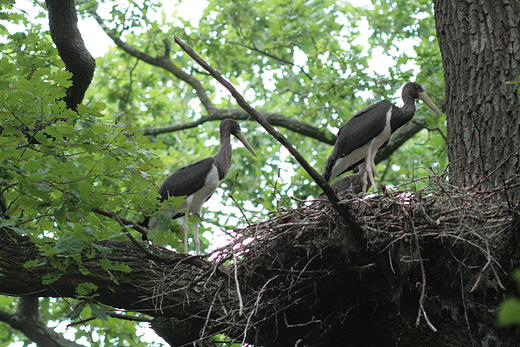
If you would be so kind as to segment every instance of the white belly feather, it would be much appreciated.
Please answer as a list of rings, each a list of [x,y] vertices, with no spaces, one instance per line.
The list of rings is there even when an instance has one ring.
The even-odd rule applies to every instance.
[[[206,177],[204,186],[200,189],[194,193],[188,196],[184,202],[178,207],[172,206],[162,211],[164,212],[169,211],[172,215],[179,211],[189,208],[192,212],[197,214],[201,217],[203,203],[207,200],[210,195],[215,191],[218,186],[220,182],[218,175],[218,171],[215,165],[212,165],[211,169]],[[157,217],[152,217],[149,222],[148,228],[152,229],[156,227],[158,222]]]
[[[331,177],[335,177],[341,174],[345,170],[356,163],[364,159],[367,154],[369,146],[372,146],[371,151],[371,158],[368,159],[372,162],[378,149],[390,138],[391,134],[390,120],[392,108],[390,108],[386,114],[386,125],[382,132],[375,137],[374,139],[363,146],[356,149],[349,154],[337,160],[336,161],[331,173]]]
[[[195,213],[201,216],[202,206],[203,204],[208,198],[214,192],[218,186],[220,182],[218,175],[218,171],[216,166],[212,165],[211,169],[206,177],[204,186],[199,190],[192,194],[188,196],[186,200],[186,204],[184,208],[188,207]]]

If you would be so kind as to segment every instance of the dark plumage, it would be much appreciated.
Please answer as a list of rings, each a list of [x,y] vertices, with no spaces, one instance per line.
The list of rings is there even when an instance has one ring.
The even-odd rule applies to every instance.
[[[364,161],[368,161],[362,173],[363,183],[363,192],[366,192],[368,181],[375,187],[373,176],[377,169],[373,160],[378,149],[386,145],[392,133],[408,122],[413,116],[415,112],[415,99],[421,99],[439,115],[443,115],[427,95],[419,84],[415,82],[409,82],[404,85],[402,91],[403,107],[397,107],[387,100],[380,101],[364,109],[349,120],[340,130],[333,150],[324,169],[323,176],[328,182],[347,171],[351,170]]]
[[[184,242],[185,250],[187,253],[187,223],[188,215],[180,211],[188,208],[194,214],[201,217],[203,203],[209,199],[220,183],[227,175],[231,163],[232,155],[232,149],[230,141],[231,134],[237,137],[256,158],[256,154],[242,134],[238,123],[231,119],[226,119],[221,122],[220,127],[220,145],[218,153],[211,157],[205,158],[181,168],[168,176],[157,192],[160,194],[160,201],[164,201],[171,197],[187,196],[185,200],[179,207],[172,206],[167,210],[172,214],[172,218],[178,218],[185,215],[183,224],[184,234]],[[198,236],[198,223],[196,223],[194,230],[194,238],[197,255],[200,253],[200,244]],[[150,229],[157,227],[157,218],[150,218],[146,226]]]

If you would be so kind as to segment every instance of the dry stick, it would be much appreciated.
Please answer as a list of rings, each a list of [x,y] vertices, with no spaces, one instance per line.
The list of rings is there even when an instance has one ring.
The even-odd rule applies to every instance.
[[[410,220],[414,236],[415,246],[416,244],[418,255],[422,278],[421,287],[421,291],[419,301],[419,310],[416,321],[416,326],[419,326],[420,322],[421,315],[423,316],[427,325],[433,332],[437,332],[437,329],[433,325],[429,319],[425,310],[424,305],[427,284],[426,279],[426,274],[423,260],[420,251],[420,247],[418,239],[417,234],[413,221],[412,217],[408,214],[404,208],[403,209],[406,215]]]
[[[238,177],[238,173],[236,173],[235,178],[231,192],[227,194],[232,200],[233,202],[240,211],[245,220],[248,225],[252,225],[251,224],[245,213],[245,212],[235,199],[233,195],[234,189],[235,188]]]
[[[243,301],[240,289],[238,277],[237,261],[235,251],[231,246],[232,256],[233,256],[234,274],[235,283],[237,291],[239,303],[239,316],[243,316],[244,306]]]
[[[214,69],[206,62],[194,52],[192,48],[186,44],[176,36],[174,38],[176,43],[196,62],[207,71],[230,92],[240,106],[253,118],[272,136],[285,147],[311,177],[321,188],[331,203],[334,209],[338,211],[350,229],[355,240],[362,249],[365,249],[366,241],[361,228],[353,219],[348,209],[339,205],[339,199],[334,193],[332,189],[322,176],[318,174],[284,136],[277,131],[253,108],[249,105],[238,91],[234,88],[232,84],[223,77],[219,72]]]
[[[119,314],[112,312],[104,312],[108,315],[113,318],[138,322],[147,322],[151,323],[153,319],[145,317],[140,317],[132,316],[124,314]],[[72,322],[66,326],[68,327],[72,327],[78,325],[83,324],[96,319],[99,319],[99,317],[93,316],[86,319],[81,320]]]

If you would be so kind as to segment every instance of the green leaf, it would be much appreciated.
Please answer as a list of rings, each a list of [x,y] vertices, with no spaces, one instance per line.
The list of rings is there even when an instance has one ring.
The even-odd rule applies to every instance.
[[[100,309],[96,304],[92,303],[90,305],[93,315],[102,320],[106,321],[109,317],[104,310]]]
[[[69,317],[72,320],[74,320],[79,318],[81,313],[84,309],[86,306],[86,301],[80,301],[78,305],[74,307],[74,308]]]
[[[86,296],[90,295],[99,288],[98,287],[98,286],[92,283],[79,283],[76,288],[76,293],[81,296]]]
[[[498,311],[497,318],[498,324],[501,326],[507,326],[516,324],[520,324],[520,300],[517,298],[509,298],[504,300],[500,306]]]
[[[53,283],[61,279],[62,275],[63,274],[47,274],[43,276],[42,277],[42,282],[44,285],[48,285]]]
[[[40,260],[36,259],[38,260],[34,260],[26,262],[23,266],[27,268],[38,266],[44,265],[45,263],[44,261]]]
[[[112,270],[124,272],[131,272],[131,268],[126,264],[122,263],[114,263],[109,260],[105,258],[103,258],[101,262],[102,266],[105,270]]]
[[[82,250],[84,245],[85,245],[85,241],[70,235],[66,235],[58,239],[54,247],[56,251],[62,254],[69,254],[67,255],[78,254]]]

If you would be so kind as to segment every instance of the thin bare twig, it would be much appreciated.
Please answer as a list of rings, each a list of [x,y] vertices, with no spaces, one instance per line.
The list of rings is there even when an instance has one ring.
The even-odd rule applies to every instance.
[[[146,317],[142,317],[132,316],[124,314],[120,314],[113,312],[105,312],[106,314],[112,318],[114,318],[131,321],[140,322],[152,322],[152,318]],[[98,317],[93,316],[86,319],[81,320],[69,323],[66,327],[71,327],[77,325],[81,325],[88,322],[100,318]]]
[[[251,224],[244,211],[237,201],[236,200],[233,195],[234,190],[239,173],[236,173],[235,178],[231,191],[227,194],[232,200],[235,205],[239,210],[246,221],[247,224],[250,225],[252,225]]]

